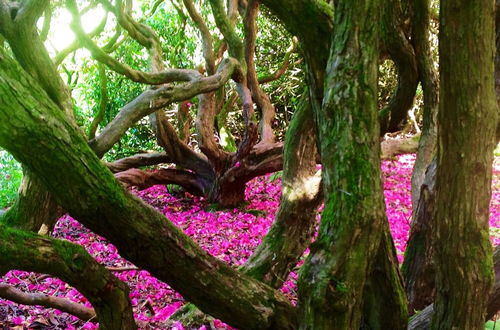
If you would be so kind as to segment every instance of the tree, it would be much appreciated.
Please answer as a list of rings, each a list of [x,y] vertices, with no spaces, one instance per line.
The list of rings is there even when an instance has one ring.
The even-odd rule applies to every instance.
[[[20,2],[0,1],[0,33],[7,39],[10,50],[0,46],[0,144],[21,161],[38,187],[17,202],[33,217],[33,204],[45,194],[84,225],[114,243],[121,255],[173,287],[203,311],[241,329],[344,328],[404,329],[407,325],[407,304],[384,209],[380,177],[380,126],[397,127],[415,93],[400,87],[393,98],[400,101],[379,112],[376,99],[377,63],[380,53],[399,58],[400,86],[416,86],[415,79],[430,74],[416,59],[403,22],[403,3],[396,1],[336,1],[331,4],[309,0],[266,0],[262,1],[297,39],[306,63],[308,93],[301,100],[287,134],[283,157],[271,131],[272,105],[258,83],[254,61],[258,1],[230,1],[226,9],[222,1],[208,0],[222,38],[220,50],[226,48],[230,57],[217,61],[208,26],[191,1],[182,2],[202,36],[206,75],[195,69],[166,69],[158,36],[148,25],[131,18],[131,1],[100,1],[132,38],[149,52],[151,71],[139,71],[121,63],[82,30],[78,2],[67,0],[78,41],[100,62],[128,79],[152,86],[121,110],[102,132],[90,141],[76,124],[69,95],[46,51],[34,52],[42,40],[34,24],[46,9],[47,1],[26,1]],[[127,167],[127,163],[150,162],[167,159],[181,167],[163,172],[164,178],[147,177],[152,182],[175,182],[229,206],[241,200],[246,178],[284,166],[284,194],[279,214],[267,237],[240,272],[209,255],[161,215],[128,192],[109,170]],[[103,294],[104,304],[93,304],[104,328],[131,327],[129,319],[118,319],[116,310],[128,315],[129,306],[123,286],[74,246],[0,225],[2,251],[9,261],[0,271],[18,267],[49,272],[75,283],[91,299],[111,282],[123,299],[107,314],[112,298]],[[485,3],[475,20],[488,26],[484,43],[485,66],[468,74],[485,80],[480,84],[466,85],[462,76],[446,75],[466,66],[450,71],[450,64],[457,65],[461,52],[450,49],[454,31],[443,31],[443,69],[441,115],[441,144],[451,151],[449,136],[459,132],[447,111],[459,97],[449,93],[460,85],[484,94],[484,110],[492,128],[481,132],[484,159],[471,165],[484,175],[477,182],[484,188],[488,183],[488,171],[497,109],[492,105],[489,87],[494,69],[487,59],[492,46],[492,15]],[[107,165],[99,159],[135,121],[149,114],[165,154],[142,156]],[[215,142],[218,94],[230,79],[236,86],[245,122],[243,134],[236,153],[227,152]],[[319,234],[299,280],[299,307],[294,307],[275,289],[307,246],[313,233],[314,216],[319,202],[318,180],[315,176],[315,143],[321,157],[325,203]],[[161,110],[173,102],[183,102],[197,95],[199,100],[197,124],[201,154],[189,148]],[[451,203],[442,191],[455,180],[444,172],[460,171],[457,164],[473,161],[471,157],[446,164],[452,157],[441,153],[438,171],[438,216],[446,218],[444,207]],[[446,322],[443,306],[460,304],[460,297],[446,300],[445,285],[452,282],[439,270],[436,326]],[[469,239],[470,251],[485,251],[482,270],[492,276],[487,243]],[[83,285],[80,275],[65,271],[66,267],[79,270],[83,262],[108,282],[89,276]],[[475,328],[484,320],[485,303],[470,307]],[[16,206],[0,220],[24,224]],[[484,123],[473,116],[466,123],[480,132]],[[460,18],[443,6],[443,17],[453,23]],[[41,249],[24,250],[19,240],[30,241]],[[47,254],[61,266],[51,271],[45,258]],[[260,130],[255,119],[253,101],[261,113]],[[236,22],[241,15],[244,38],[239,37]],[[438,258],[443,265],[455,255],[450,252]],[[436,237],[451,229],[439,224]],[[135,170],[136,177],[146,181],[146,173]],[[473,142],[475,137],[466,135],[462,145]],[[309,191],[305,186],[311,178],[316,185]],[[39,146],[36,156],[29,152],[31,145]],[[305,128],[314,132],[314,125],[318,134],[300,134]],[[486,297],[489,282],[485,279],[482,294]],[[456,227],[469,230],[474,221]],[[477,201],[469,195],[462,205]],[[474,235],[487,237],[483,227]],[[442,238],[435,245],[448,248]],[[473,39],[471,31],[459,35]],[[122,174],[122,179],[133,180],[131,175]],[[384,17],[383,29],[376,23]],[[57,254],[61,245],[67,253]],[[483,203],[489,196],[482,190]],[[474,265],[470,260],[458,266]],[[17,252],[19,259],[7,258]],[[462,292],[470,293],[471,283]],[[471,18],[461,11],[464,20]],[[426,71],[415,76],[415,70]]]
[[[436,181],[436,226],[433,238],[437,265],[436,280],[437,292],[433,328],[462,328],[479,329],[483,327],[486,303],[484,297],[489,294],[493,281],[491,244],[488,237],[489,202],[491,193],[491,168],[498,114],[494,85],[494,67],[495,39],[494,1],[481,1],[473,3],[457,1],[442,1],[440,23],[440,81],[441,99],[438,117],[438,165]],[[464,66],[464,59],[473,59],[478,64]]]

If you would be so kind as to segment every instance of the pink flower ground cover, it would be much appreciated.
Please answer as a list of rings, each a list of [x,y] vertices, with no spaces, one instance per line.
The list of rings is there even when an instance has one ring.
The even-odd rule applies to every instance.
[[[246,197],[249,202],[246,206],[232,210],[214,211],[204,199],[195,197],[186,197],[181,193],[172,194],[163,186],[155,186],[140,192],[135,192],[138,196],[157,209],[212,255],[234,266],[241,265],[251,254],[266,233],[273,220],[278,207],[281,191],[281,180],[271,180],[269,175],[254,180],[247,186]],[[163,283],[141,270],[115,271],[116,276],[128,283],[136,320],[141,329],[185,329],[179,322],[168,322],[168,317],[184,303],[182,296]],[[411,216],[410,179],[415,155],[403,155],[392,161],[387,161],[382,164],[387,212],[391,230],[398,253],[398,257],[401,263],[408,238]],[[0,299],[0,327],[18,329],[95,329],[98,325],[92,322],[83,322],[68,314],[36,306],[24,306]],[[69,216],[64,216],[59,221],[52,236],[65,239],[84,246],[97,261],[108,267],[121,267],[134,266],[120,257],[114,246],[101,237],[92,233]],[[0,280],[28,292],[41,292],[51,295],[65,298],[90,306],[87,300],[76,290],[58,279],[21,271],[11,271]],[[491,238],[494,245],[500,245],[500,156],[495,161],[490,223],[491,229]],[[296,299],[296,282],[299,264],[280,290],[295,303]],[[216,320],[213,325],[219,329],[231,329],[223,323]]]

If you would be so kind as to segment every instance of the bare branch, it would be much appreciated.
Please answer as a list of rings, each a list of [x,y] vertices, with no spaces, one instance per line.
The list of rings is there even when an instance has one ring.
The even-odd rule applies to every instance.
[[[138,168],[143,166],[147,166],[156,165],[162,163],[172,163],[171,159],[166,153],[162,152],[163,153],[144,153],[138,154],[128,157],[126,157],[110,163],[106,163],[106,166],[114,173],[122,172],[131,168]]]
[[[134,168],[115,174],[115,177],[121,182],[129,186],[135,186],[142,190],[158,184],[175,184],[182,187],[192,194],[200,196],[203,195],[205,188],[199,180],[197,176],[191,172],[174,169],[162,169],[155,171],[145,171]]]
[[[105,66],[101,63],[98,63],[98,69],[100,81],[100,88],[101,94],[99,100],[99,107],[98,112],[92,122],[89,128],[88,138],[90,140],[94,138],[99,124],[104,118],[106,110],[108,100],[107,87],[107,79]]]
[[[243,44],[241,40],[234,29],[229,18],[226,14],[222,0],[209,0],[215,20],[217,26],[220,31],[224,37],[224,39],[227,43],[230,56],[234,57],[239,60],[242,66],[244,71],[246,71],[246,64],[244,64],[244,49]]]
[[[27,293],[9,285],[0,283],[0,297],[24,305],[38,305],[50,308],[54,308],[75,316],[84,321],[92,320],[97,321],[95,312],[93,308],[89,308],[81,304],[75,303],[70,300],[52,296],[41,293]]]
[[[245,29],[245,57],[247,65],[247,78],[248,86],[252,92],[253,99],[262,113],[260,125],[261,141],[263,143],[273,143],[276,138],[272,129],[272,122],[275,116],[275,110],[268,96],[260,87],[257,78],[254,56],[256,45],[257,26],[256,21],[259,9],[259,2],[255,0],[249,0],[247,6],[244,23]]]
[[[171,158],[174,163],[184,168],[192,170],[197,173],[198,176],[203,178],[206,180],[213,180],[214,174],[213,170],[209,164],[205,155],[196,152],[190,148],[187,144],[182,141],[176,133],[174,128],[170,123],[167,118],[162,112],[158,112],[157,115],[157,143],[165,150],[167,155]],[[202,192],[207,192],[208,187],[204,187]]]
[[[87,48],[95,59],[106,65],[112,70],[127,77],[135,82],[156,85],[177,81],[189,81],[201,76],[196,70],[176,69],[168,69],[158,72],[144,72],[133,69],[121,63],[109,55],[94,43],[90,37],[84,33],[76,5],[75,0],[67,0],[68,8],[72,15],[73,19],[71,26],[73,30],[85,48]]]
[[[215,72],[215,56],[213,46],[213,39],[209,29],[201,15],[197,11],[192,0],[183,0],[184,5],[186,8],[191,18],[197,27],[201,34],[202,39],[202,43],[203,53],[205,60],[207,72],[210,75]]]
[[[219,68],[218,72],[214,75],[208,77],[204,77],[185,83],[174,86],[168,85],[153,89],[148,89],[131,102],[121,109],[117,116],[113,120],[102,132],[96,139],[92,140],[91,143],[97,155],[101,156],[115,144],[126,131],[132,125],[140,119],[164,107],[173,102],[180,102],[200,94],[216,90],[225,84],[230,78],[238,64],[237,60],[231,59],[226,59]]]
[[[292,54],[295,53],[298,45],[298,41],[297,38],[293,37],[292,42],[290,46],[284,56],[283,59],[282,65],[273,73],[266,75],[259,76],[258,79],[259,84],[264,84],[278,79],[285,73],[288,68],[290,64],[290,59]]]
[[[43,24],[42,28],[40,32],[40,38],[43,42],[44,41],[46,40],[50,29],[50,25],[51,23],[53,10],[52,10],[51,6],[47,6],[46,10],[45,11]]]

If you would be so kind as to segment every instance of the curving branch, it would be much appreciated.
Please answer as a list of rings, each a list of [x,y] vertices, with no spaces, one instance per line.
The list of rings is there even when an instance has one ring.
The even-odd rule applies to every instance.
[[[50,25],[52,20],[53,8],[52,10],[51,6],[47,6],[47,7],[44,14],[44,19],[42,28],[40,31],[40,37],[42,41],[46,41],[48,34],[50,30]]]
[[[96,315],[94,308],[89,308],[81,304],[75,303],[68,299],[61,298],[41,293],[27,293],[7,284],[0,283],[0,297],[14,302],[19,304],[28,305],[39,305],[45,307],[57,309],[75,316],[82,320],[87,321],[89,320],[98,321]]]
[[[167,118],[162,112],[158,112],[157,115],[158,124],[157,141],[160,146],[165,150],[167,155],[171,158],[174,163],[181,167],[195,171],[205,182],[205,184],[212,181],[214,176],[213,170],[209,165],[207,158],[202,154],[196,152],[180,139],[174,128],[170,123]],[[206,192],[209,185],[206,185],[202,191]]]
[[[183,0],[184,5],[186,8],[191,18],[200,32],[201,34],[203,54],[204,56],[207,73],[210,75],[215,72],[215,56],[213,44],[213,39],[209,29],[205,22],[203,18],[196,9],[193,0]]]
[[[127,286],[101,265],[80,246],[66,241],[46,237],[27,232],[16,230],[0,224],[0,273],[13,269],[18,269],[54,275],[78,289],[92,304],[99,319],[100,324],[103,329],[132,329],[136,328],[133,316],[132,307],[128,295],[129,291]]]
[[[160,153],[142,153],[120,159],[116,161],[109,163],[105,163],[108,168],[114,173],[122,172],[131,168],[139,168],[137,167],[156,165],[162,163],[172,163],[171,158],[164,152]]]
[[[256,20],[259,10],[259,2],[256,0],[248,0],[244,22],[245,32],[245,58],[247,66],[247,82],[252,94],[253,99],[257,105],[261,112],[260,130],[261,138],[261,143],[266,144],[275,142],[275,136],[272,127],[272,123],[275,117],[275,110],[273,105],[270,100],[269,96],[261,89],[259,84],[256,71],[254,55],[255,55],[257,29]]]
[[[222,0],[209,0],[212,10],[216,24],[223,36],[225,41],[228,45],[228,49],[230,56],[234,57],[239,60],[243,68],[243,71],[246,71],[246,65],[244,61],[244,48],[243,43],[236,32],[229,17],[226,14]]]
[[[292,54],[296,52],[298,45],[298,40],[295,36],[294,38],[293,36],[291,44],[284,56],[283,61],[281,65],[275,72],[268,74],[259,76],[258,79],[258,83],[260,84],[264,84],[279,79],[287,70],[290,64],[290,61]],[[294,64],[298,64],[297,62]],[[300,64],[300,59],[299,62]]]
[[[225,84],[229,79],[238,65],[237,61],[233,59],[226,59],[221,64],[216,74],[208,77],[202,77],[189,82],[176,85],[168,85],[153,89],[148,89],[131,102],[122,108],[116,117],[106,127],[99,136],[90,142],[96,153],[100,157],[114,145],[126,131],[130,127],[141,118],[158,110],[173,102],[180,102],[195,96],[201,94],[216,90]]]
[[[204,191],[206,190],[206,187],[196,174],[184,170],[172,169],[161,169],[153,172],[140,170],[141,169],[132,168],[114,175],[121,182],[128,186],[135,186],[142,190],[157,184],[175,184],[180,186],[193,195],[202,196]]]
[[[75,0],[67,0],[67,6],[72,15],[73,19],[71,25],[73,30],[79,39],[83,46],[89,50],[94,58],[106,65],[112,70],[127,77],[135,82],[153,85],[158,85],[178,81],[189,81],[197,78],[200,76],[199,72],[195,70],[179,69],[167,69],[157,72],[144,72],[133,69],[126,65],[121,63],[109,55],[92,41],[92,40],[83,30]],[[159,63],[156,61],[151,61],[154,63]]]
[[[417,67],[417,61],[413,47],[410,43],[403,29],[402,14],[402,10],[400,1],[392,0],[387,2],[384,8],[384,13],[382,18],[384,26],[384,32],[382,36],[384,45],[389,55],[396,65],[398,72],[398,85],[389,103],[379,114],[381,125],[380,131],[382,135],[387,132],[393,132],[399,130],[401,124],[407,116],[408,110],[412,107],[419,79]]]
[[[89,128],[88,136],[89,140],[94,139],[99,124],[101,123],[105,116],[108,99],[107,86],[107,79],[105,66],[101,63],[98,63],[98,68],[100,80],[100,85],[101,95],[99,101],[99,107],[98,111]]]

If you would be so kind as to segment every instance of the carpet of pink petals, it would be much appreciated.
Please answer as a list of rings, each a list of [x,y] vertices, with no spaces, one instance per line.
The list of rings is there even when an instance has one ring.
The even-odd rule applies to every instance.
[[[171,221],[181,228],[204,249],[214,256],[234,266],[243,264],[266,233],[273,220],[278,207],[281,191],[280,180],[271,180],[269,175],[253,180],[247,187],[246,196],[248,203],[245,207],[222,211],[212,211],[206,201],[200,198],[185,195],[181,193],[170,194],[164,186],[157,186],[135,193],[164,214]],[[115,272],[116,276],[128,283],[136,320],[140,329],[185,329],[179,322],[168,321],[168,317],[184,303],[183,298],[166,284],[157,280],[146,271],[137,270]],[[414,155],[403,155],[392,161],[385,161],[382,166],[388,219],[398,253],[398,257],[401,263],[408,236],[411,216],[410,179],[414,159]],[[0,299],[0,328],[23,329],[96,329],[98,324],[91,322],[83,322],[68,314],[36,306],[24,306]],[[108,267],[121,267],[134,266],[120,257],[115,247],[99,236],[92,233],[69,216],[64,216],[59,221],[53,235],[58,238],[65,239],[84,246],[97,261]],[[0,280],[28,292],[42,292],[53,296],[64,297],[76,302],[91,306],[88,302],[78,291],[58,279],[20,271],[11,271]],[[494,167],[493,194],[490,220],[491,238],[494,245],[500,244],[500,157],[496,157]],[[281,289],[295,304],[296,298],[296,289],[297,269],[294,270]],[[215,320],[212,326],[219,329],[231,329],[222,322]]]

